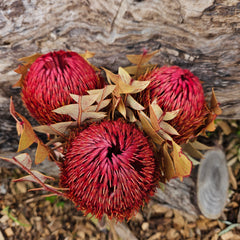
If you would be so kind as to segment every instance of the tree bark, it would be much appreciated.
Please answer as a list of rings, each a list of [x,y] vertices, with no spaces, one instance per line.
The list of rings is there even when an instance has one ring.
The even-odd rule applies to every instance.
[[[0,121],[0,154],[17,150],[18,139],[15,129],[15,123],[9,114],[9,99],[12,94],[18,111],[22,113],[25,111],[21,103],[18,91],[11,89],[11,85],[15,83],[19,77],[13,70],[18,64],[17,59],[37,52],[44,53],[55,50],[68,49],[82,53],[87,50],[97,53],[90,61],[98,67],[102,66],[114,71],[120,66],[126,66],[130,64],[124,55],[128,54],[140,54],[144,48],[151,52],[159,48],[159,53],[152,59],[152,63],[163,65],[177,65],[189,69],[202,80],[206,96],[211,92],[211,88],[215,89],[216,96],[221,105],[223,112],[220,118],[235,119],[240,119],[240,76],[239,72],[240,52],[240,21],[239,17],[240,9],[239,1],[207,0],[203,1],[181,0],[97,0],[66,0],[62,1],[48,0],[38,0],[34,1],[22,0],[3,0],[0,4]],[[191,193],[194,185],[184,183],[179,183],[179,194],[188,194],[191,207],[185,210],[197,213],[196,209],[191,202]]]

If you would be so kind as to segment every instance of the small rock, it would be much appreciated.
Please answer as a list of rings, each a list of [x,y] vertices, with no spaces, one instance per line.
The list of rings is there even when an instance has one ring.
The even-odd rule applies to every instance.
[[[141,227],[142,227],[143,232],[144,231],[147,231],[149,228],[149,223],[148,222],[144,222]]]

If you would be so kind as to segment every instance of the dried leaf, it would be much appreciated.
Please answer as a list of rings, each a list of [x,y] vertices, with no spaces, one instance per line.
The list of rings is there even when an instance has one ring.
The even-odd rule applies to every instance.
[[[14,105],[12,100],[12,96],[10,99],[10,113],[12,116],[16,121],[16,127],[18,135],[21,135],[23,131],[23,122],[20,122],[17,117],[17,113],[16,113]]]
[[[129,75],[127,71],[126,71],[121,67],[119,67],[118,72],[118,73],[121,78],[123,82],[129,85],[131,84],[131,80],[132,80],[131,76]]]
[[[159,125],[161,129],[162,129],[167,133],[171,135],[179,135],[179,134],[175,128],[174,128],[169,124],[163,121],[161,121]]]
[[[105,112],[83,112],[81,116],[81,122],[83,122],[87,119],[102,119],[106,117],[107,116]]]
[[[2,157],[0,155],[0,159],[7,161],[16,165],[20,167],[21,168],[31,169],[32,163],[32,161],[28,153],[24,153],[17,155],[18,156],[12,158],[8,158]]]
[[[44,183],[47,180],[54,180],[54,178],[49,176],[47,176],[43,174],[38,171],[34,170],[31,170],[32,174],[33,175],[28,175],[15,180],[13,181],[15,182],[28,181],[32,182],[39,183],[39,180]]]
[[[157,103],[156,99],[153,99],[155,100],[151,103],[150,107],[151,105],[151,111],[154,112],[155,115],[157,119],[160,119],[161,115],[162,117],[163,112],[161,108]]]
[[[176,173],[172,158],[169,153],[168,146],[166,142],[164,145],[163,143],[163,153],[164,159],[163,157],[164,165],[164,175],[168,181],[173,178],[176,177]]]
[[[132,109],[137,110],[144,110],[145,108],[140,104],[130,95],[128,95],[126,101],[127,105],[131,107]]]
[[[174,162],[174,165],[176,173],[176,177],[179,177],[181,181],[184,178],[182,177],[187,177],[190,175],[192,168],[192,163],[182,151],[182,148],[177,144],[173,141],[172,140],[173,150],[171,154]]]
[[[131,122],[136,122],[137,120],[132,110],[128,108],[126,108],[126,115],[130,123]]]
[[[180,110],[179,108],[178,110],[176,110],[169,112],[165,112],[165,114],[163,118],[164,121],[168,121],[174,119],[178,114]]]
[[[120,79],[121,81],[121,77],[117,74],[115,74],[108,70],[104,68],[102,69],[105,71],[108,83],[111,85],[111,81],[112,82],[117,85],[119,81]]]
[[[141,75],[145,73],[150,69],[152,69],[157,65],[149,64],[144,64],[146,65],[137,66],[139,65],[129,66],[124,68],[124,70],[128,72],[128,74],[132,75],[136,75],[137,72],[140,76]]]
[[[219,108],[219,104],[216,98],[216,96],[213,88],[212,89],[211,105],[211,109],[215,112],[214,113],[218,115],[222,114],[222,111],[220,107]]]
[[[128,60],[132,63],[137,65],[141,65],[147,63],[153,56],[159,52],[159,50],[157,50],[150,53],[144,52],[142,53],[144,54],[136,55],[128,55],[126,56]]]
[[[27,148],[35,142],[37,141],[37,137],[33,130],[32,126],[31,125],[26,118],[21,115],[22,114],[16,113],[18,116],[23,122],[23,131],[20,138],[18,149],[17,151],[19,152],[26,149]]]
[[[160,128],[157,116],[156,115],[152,106],[153,105],[149,105],[150,117],[150,119],[152,126],[155,131],[159,131],[160,129]]]
[[[108,85],[106,86],[102,89],[98,89],[90,90],[86,91],[89,92],[87,93],[91,95],[94,94],[98,94],[99,97],[97,98],[96,102],[98,102],[98,103],[102,100],[104,99],[111,94],[112,94],[116,87],[116,85]]]
[[[75,120],[77,120],[79,115],[79,105],[77,104],[68,104],[70,105],[65,105],[56,109],[53,110],[53,112],[60,114],[65,114],[70,116]]]
[[[37,58],[38,58],[43,55],[39,53],[35,53],[35,54],[25,57],[19,59],[17,60],[23,62],[27,64],[31,64],[35,62]]]
[[[91,58],[95,56],[95,53],[91,52],[87,50],[86,49],[85,53],[81,54],[79,54],[80,56],[87,60],[87,59]]]
[[[122,117],[123,115],[126,120],[126,108],[124,103],[121,97],[120,100],[118,104],[117,109],[122,115]]]
[[[38,141],[38,145],[35,156],[35,164],[38,164],[44,161],[49,154],[49,150],[48,150],[47,146],[46,146],[40,141]]]
[[[35,127],[34,126],[34,130],[42,133],[46,133],[56,135],[61,135],[66,133],[70,127],[71,127],[75,126],[75,122],[71,121],[67,121],[69,122],[61,122],[49,125],[43,125]]]
[[[141,110],[139,113],[138,111],[139,118],[141,122],[143,129],[148,136],[157,144],[161,145],[165,142],[156,132],[152,127],[148,119],[143,115],[145,115]]]
[[[99,94],[94,94],[81,96],[73,94],[70,94],[70,95],[74,100],[74,102],[75,100],[78,104],[80,96],[81,98],[81,106],[83,110],[83,111],[93,104],[98,99],[100,94],[98,93]],[[68,106],[70,105],[66,105],[64,106]]]
[[[129,93],[137,93],[143,91],[146,87],[147,89],[147,87],[150,83],[150,81],[140,81],[134,80],[136,81],[133,81],[131,85],[134,89],[132,92]]]

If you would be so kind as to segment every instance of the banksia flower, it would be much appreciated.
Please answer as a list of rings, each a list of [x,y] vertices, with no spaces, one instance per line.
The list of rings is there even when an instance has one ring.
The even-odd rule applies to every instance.
[[[22,85],[22,99],[26,107],[35,119],[42,124],[48,124],[72,120],[68,115],[61,115],[51,111],[57,108],[74,102],[70,96],[69,93],[80,95],[85,95],[87,90],[89,90],[103,87],[103,81],[96,74],[94,70],[88,62],[78,54],[74,52],[68,52],[61,50],[60,51],[52,52],[39,56],[31,66],[24,79]]]
[[[199,79],[187,69],[182,69],[177,66],[173,66],[169,67],[165,66],[160,68],[156,68],[144,76],[142,76],[143,80],[150,80],[151,82],[145,91],[142,92],[140,100],[146,107],[155,99],[157,100],[157,104],[166,112],[180,109],[178,115],[173,119],[169,123],[178,131],[179,135],[172,138],[179,144],[185,143],[190,139],[196,137],[200,133],[202,129],[206,127],[206,122],[209,111],[205,101],[203,88]]]
[[[90,213],[100,219],[105,214],[112,218],[119,220],[128,219],[143,204],[149,200],[149,196],[153,194],[157,185],[157,179],[156,174],[159,170],[155,161],[152,150],[147,139],[140,130],[133,125],[119,120],[115,121],[104,121],[100,123],[94,123],[83,130],[71,135],[68,148],[67,148],[64,161],[60,165],[61,172],[60,177],[60,185],[65,188],[70,188],[65,195],[77,205],[80,210],[85,210],[86,214]]]

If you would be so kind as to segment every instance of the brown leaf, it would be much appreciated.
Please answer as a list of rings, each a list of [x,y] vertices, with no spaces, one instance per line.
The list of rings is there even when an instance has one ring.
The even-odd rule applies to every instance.
[[[147,119],[145,114],[141,111],[137,113],[139,114],[138,115],[142,125],[143,129],[148,136],[157,144],[161,145],[165,142],[156,132],[151,125],[148,119]]]
[[[180,110],[179,108],[178,110],[176,110],[169,112],[165,112],[165,114],[163,118],[164,121],[168,121],[174,119],[178,114]]]
[[[159,50],[155,50],[157,51],[154,51],[150,53],[143,52],[145,53],[138,55],[128,55],[126,56],[128,60],[132,63],[137,65],[141,65],[147,63],[153,56],[159,52]]]
[[[150,116],[150,120],[153,128],[155,131],[159,131],[160,129],[160,128],[157,115],[156,115],[154,110],[152,106],[153,105],[149,105]]]
[[[96,101],[99,103],[100,101],[104,99],[111,94],[112,94],[116,87],[116,85],[109,85],[105,86],[103,89],[99,89],[89,90],[87,91],[89,95],[95,94],[99,94],[97,95],[99,96]]]
[[[78,54],[86,60],[95,56],[95,53],[91,52],[87,50],[86,49],[85,53],[81,54]]]
[[[120,100],[118,104],[117,109],[122,115],[122,117],[123,115],[126,120],[126,108],[124,103],[121,97]]]
[[[151,111],[155,113],[153,114],[155,114],[157,119],[160,119],[161,115],[162,117],[163,112],[159,105],[158,106],[157,102],[155,98],[154,100],[151,104]]]
[[[23,130],[20,139],[18,149],[17,151],[19,152],[26,149],[27,148],[35,142],[36,142],[38,138],[34,132],[32,127],[28,120],[20,114],[16,112],[16,113],[21,120],[22,120],[23,124]]]
[[[61,122],[49,125],[43,125],[34,127],[34,130],[39,132],[44,133],[56,135],[59,135],[66,134],[67,130],[71,127],[75,126],[75,122],[73,121],[69,121],[65,122]]]
[[[31,169],[32,163],[32,161],[29,154],[27,153],[23,153],[21,154],[20,154],[12,158],[13,159],[2,157],[0,155],[0,159],[2,159],[9,162],[19,166],[21,169],[22,167],[22,166],[28,169]]]
[[[220,107],[219,108],[219,104],[216,98],[216,96],[213,88],[212,89],[211,105],[211,109],[215,112],[214,113],[218,115],[222,114],[222,111]]]
[[[172,140],[173,150],[171,154],[173,161],[174,161],[174,165],[176,173],[176,177],[179,177],[181,181],[184,178],[182,177],[187,177],[190,175],[192,168],[192,162],[188,159],[186,155],[183,154],[182,149],[180,146],[173,141]]]
[[[53,112],[60,114],[65,114],[70,116],[75,120],[77,120],[79,115],[79,105],[77,104],[68,104],[70,105],[65,105],[56,109],[53,110]]]
[[[54,178],[49,176],[47,176],[43,174],[38,171],[34,170],[31,170],[32,174],[33,175],[29,175],[19,178],[20,179],[15,179],[14,182],[28,181],[38,183],[40,182],[37,180],[39,180],[44,183],[47,180],[54,180]]]
[[[175,168],[173,162],[173,160],[169,153],[168,145],[169,144],[165,143],[163,145],[163,153],[164,159],[163,157],[164,165],[164,175],[168,181],[173,178],[176,177],[176,173]]]
[[[120,76],[122,81],[127,84],[130,85],[131,83],[132,78],[131,77],[126,70],[125,70],[121,67],[119,67],[118,72],[119,76]]]
[[[82,96],[77,95],[73,94],[70,94],[70,95],[74,100],[74,102],[75,100],[78,104],[80,96],[81,98],[81,106],[83,110],[83,111],[94,103],[99,98],[99,94],[84,95]],[[70,105],[66,105],[64,106],[68,106]]]
[[[126,100],[127,106],[128,106],[135,110],[144,110],[145,108],[140,104],[130,95],[128,95]]]
[[[130,123],[131,122],[136,122],[137,120],[132,110],[128,108],[126,108],[126,115]]]
[[[106,117],[107,116],[105,112],[83,112],[81,116],[81,123],[85,121],[87,119],[95,119],[93,120],[98,119],[102,119]]]
[[[22,121],[19,121],[17,117],[17,113],[16,113],[14,105],[12,100],[12,96],[10,99],[10,113],[15,120],[16,122],[16,127],[18,135],[21,135],[23,131],[23,125]]]
[[[35,54],[25,57],[19,59],[17,60],[25,63],[23,64],[31,64],[35,62],[37,58],[38,58],[43,55],[39,53],[35,53]]]
[[[167,133],[171,135],[179,135],[179,134],[175,128],[174,128],[169,124],[163,121],[161,121],[159,125],[161,129],[165,131]]]
[[[45,146],[39,139],[38,144],[38,145],[35,156],[35,164],[38,164],[44,161],[49,154],[49,150],[48,150],[47,146]]]
[[[141,75],[145,73],[150,69],[152,69],[157,65],[149,64],[144,64],[146,65],[137,66],[139,65],[129,66],[124,68],[124,70],[128,72],[128,74],[133,75],[137,75],[137,74]]]

